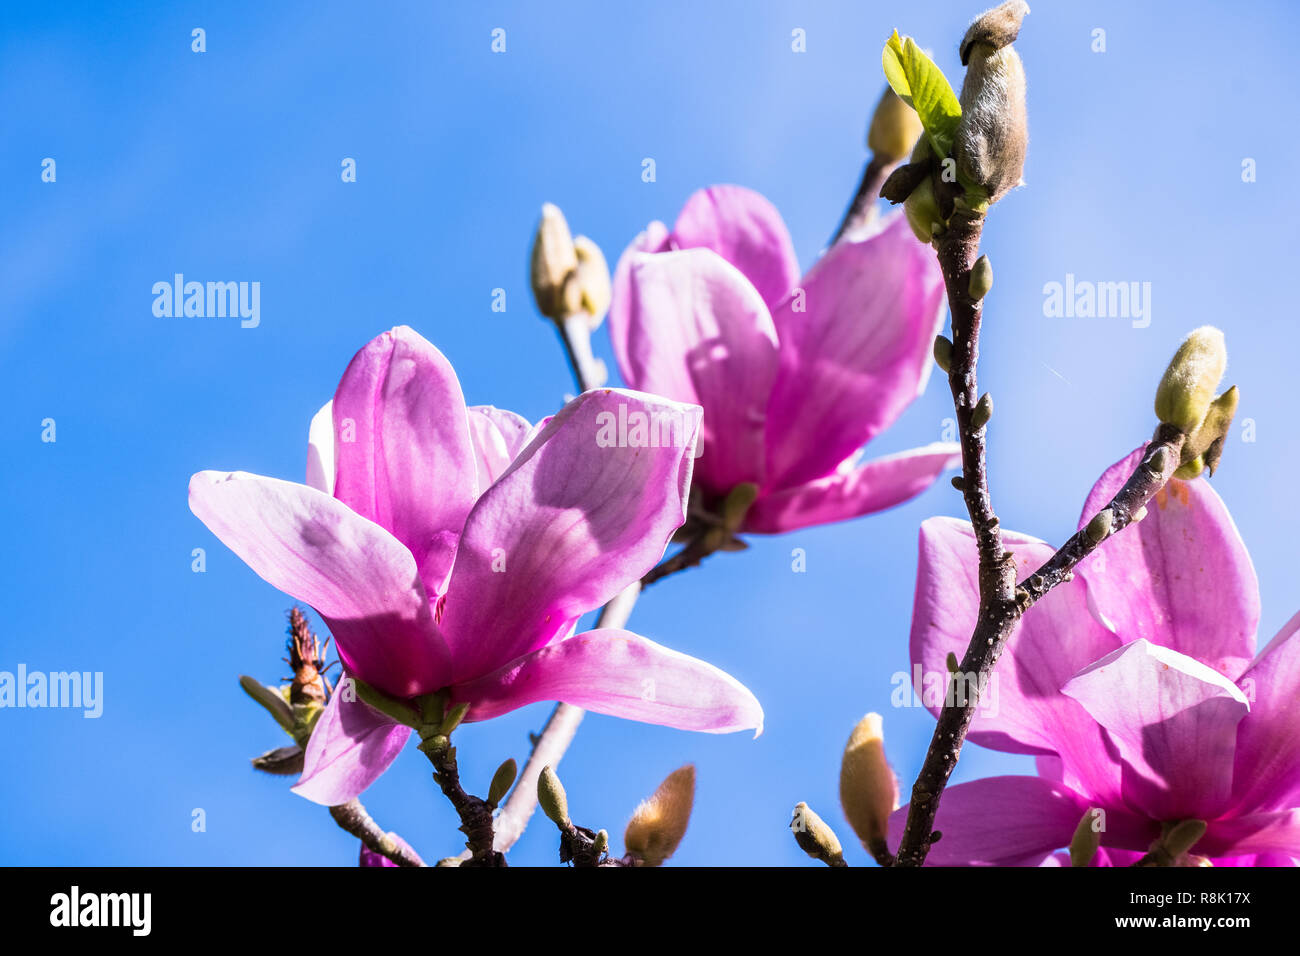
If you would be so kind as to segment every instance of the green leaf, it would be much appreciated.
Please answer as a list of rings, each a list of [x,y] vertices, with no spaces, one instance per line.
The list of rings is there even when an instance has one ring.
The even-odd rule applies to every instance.
[[[961,108],[957,97],[944,74],[910,37],[903,38],[895,31],[885,46],[882,56],[882,63],[887,80],[895,92],[917,112],[936,155],[942,158],[950,155],[957,126],[961,116]]]

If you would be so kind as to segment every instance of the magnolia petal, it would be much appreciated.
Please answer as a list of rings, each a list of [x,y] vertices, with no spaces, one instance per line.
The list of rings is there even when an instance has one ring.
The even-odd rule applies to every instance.
[[[1096,610],[1126,642],[1142,638],[1186,654],[1233,678],[1239,675],[1253,658],[1260,610],[1258,584],[1248,552],[1222,500],[1205,479],[1173,480],[1149,502],[1145,519],[1111,538],[1079,566],[1088,579]],[[1108,469],[1097,482],[1085,503],[1079,526],[1083,527],[1106,505],[1142,461],[1145,445]]]
[[[334,449],[333,400],[324,405],[313,417],[310,424],[306,479],[306,485],[332,496],[334,492],[335,478],[335,454]]]
[[[1062,695],[1060,689],[1078,670],[1117,647],[1119,641],[1088,614],[1086,583],[1078,578],[1054,589],[1026,613],[981,694],[969,738],[982,745],[1009,752],[1059,756],[1065,765],[1059,779],[1095,801],[1118,802],[1120,792],[1119,765],[1107,749],[1100,729],[1077,702]],[[922,702],[937,715],[949,684],[946,660],[949,652],[963,658],[978,616],[977,548],[970,523],[940,516],[923,522],[911,637],[912,662],[921,668]],[[1004,529],[1003,540],[1024,575],[1050,558],[1054,549],[1040,540]],[[956,686],[967,694],[976,690],[968,681]]]
[[[617,363],[624,382],[631,388],[645,390],[645,386],[637,378],[638,370],[631,361],[628,342],[632,326],[633,306],[630,276],[632,264],[638,257],[637,253],[656,253],[669,251],[669,231],[663,222],[654,221],[628,245],[617,263],[612,280],[612,297],[606,324]]]
[[[1224,809],[1230,796],[1238,724],[1250,709],[1246,697],[1228,678],[1193,658],[1142,639],[1119,648],[1079,673],[1061,688],[1063,694],[1078,701],[1108,733],[1124,762],[1123,787],[1125,802],[1157,820],[1212,819]]]
[[[890,425],[921,391],[931,368],[933,340],[941,322],[945,299],[942,277],[931,250],[917,241],[899,213],[882,230],[860,241],[841,240],[810,270],[794,293],[772,310],[780,346],[780,365],[768,408],[767,453],[769,482],[774,488],[793,487],[829,474],[846,458]]]
[[[386,530],[358,515],[336,499],[306,486],[246,473],[205,471],[191,477],[189,499],[192,512],[228,547],[268,583],[315,608],[329,626],[345,664],[362,679],[395,695],[411,696],[443,687],[449,672],[449,655],[436,627],[411,553]]]
[[[1300,613],[1286,623],[1237,683],[1251,703],[1251,713],[1239,725],[1233,778],[1235,803],[1244,810],[1272,810],[1300,805]]]
[[[411,728],[396,723],[359,700],[348,700],[342,683],[331,697],[308,742],[302,775],[292,791],[307,799],[326,806],[336,806],[358,796],[391,765],[409,737]]]
[[[792,241],[782,218],[770,201],[757,192],[735,185],[720,185],[698,190],[688,199],[673,227],[671,238],[674,248],[687,249],[701,247],[712,250],[734,266],[749,280],[769,307],[774,306],[798,283],[799,269]]]
[[[526,445],[533,427],[525,418],[513,412],[491,406],[471,406],[468,410],[470,431],[476,457],[478,485],[480,493],[488,487],[507,469],[514,458]]]
[[[943,837],[931,846],[926,862],[941,866],[977,866],[1040,865],[1049,855],[1069,843],[1082,815],[1090,807],[1087,800],[1062,784],[1039,777],[1011,775],[979,779],[946,788],[934,824]],[[909,807],[905,806],[891,813],[889,824],[889,847],[897,850],[903,834]]]
[[[709,663],[666,648],[626,630],[598,629],[565,639],[515,659],[490,675],[453,687],[453,699],[471,702],[466,720],[485,720],[537,701],[557,700],[608,715],[687,730],[721,733],[752,729],[761,734],[764,713],[755,696],[737,680]]]
[[[887,509],[910,499],[929,487],[943,471],[960,463],[960,445],[938,442],[919,448],[857,464],[856,456],[830,476],[772,494],[761,496],[746,515],[744,532],[779,533],[853,518]]]
[[[705,407],[701,454],[694,481],[715,494],[724,494],[740,482],[762,482],[764,462],[764,417],[777,365],[777,342],[770,314],[755,288],[736,268],[708,249],[695,249],[654,254],[633,254],[626,278],[628,322],[625,377],[645,391]]]
[[[455,554],[456,541],[478,491],[476,458],[471,440],[467,410],[456,375],[442,352],[404,325],[376,337],[356,354],[342,378],[334,399],[337,467],[336,496],[359,514],[390,530],[413,554],[428,593],[440,593]]]
[[[1192,852],[1213,857],[1231,857],[1254,854],[1279,854],[1292,859],[1300,855],[1300,809],[1286,809],[1280,811],[1251,814],[1212,821],[1204,837],[1197,843]],[[1281,861],[1269,860],[1271,865],[1278,865]]]
[[[582,394],[565,406],[530,442],[501,477],[478,500],[466,523],[441,616],[442,631],[452,645],[456,682],[478,677],[559,637],[582,614],[606,602],[658,562],[673,531],[683,523],[691,473],[691,452],[699,427],[700,409],[633,392],[604,388]]]

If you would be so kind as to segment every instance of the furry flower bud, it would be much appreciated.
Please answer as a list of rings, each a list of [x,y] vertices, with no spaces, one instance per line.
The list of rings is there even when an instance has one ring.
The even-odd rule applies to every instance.
[[[860,720],[853,730],[843,753],[840,778],[840,797],[845,816],[862,843],[871,852],[886,841],[889,817],[897,805],[899,789],[897,780],[886,758],[883,740],[883,721],[879,714],[869,713]]]
[[[567,804],[567,794],[557,775],[550,766],[545,766],[538,779],[538,801],[539,805],[548,818],[559,827],[565,827],[570,823]]]
[[[842,846],[831,828],[803,801],[795,806],[790,826],[799,847],[812,858],[820,860],[830,866],[843,866]]]
[[[574,280],[579,267],[578,254],[566,220],[560,209],[552,203],[545,203],[533,242],[531,258],[531,286],[539,312],[553,320],[560,321],[579,310],[581,304],[580,286]]]
[[[676,770],[667,777],[650,797],[640,803],[626,827],[624,841],[626,851],[638,859],[638,865],[657,867],[674,853],[685,834],[692,813],[695,784],[695,768],[689,764]]]
[[[1227,358],[1223,332],[1211,326],[1203,326],[1190,333],[1179,347],[1161,379],[1155,398],[1155,413],[1160,420],[1190,434],[1201,425],[1209,410],[1217,386],[1225,370]]]
[[[995,202],[1009,190],[1020,184],[1028,141],[1024,68],[1013,45],[1029,6],[1022,0],[1009,0],[976,18],[968,29],[960,48],[961,60],[967,71],[960,96],[962,115],[956,131],[953,153],[961,181],[983,189],[989,202]]]

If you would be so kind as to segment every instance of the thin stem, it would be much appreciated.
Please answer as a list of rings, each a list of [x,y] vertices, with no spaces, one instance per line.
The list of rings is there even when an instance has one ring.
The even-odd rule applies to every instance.
[[[421,867],[426,865],[416,852],[393,838],[397,835],[382,830],[356,797],[346,803],[330,807],[329,812],[339,827],[356,837],[369,849],[380,854],[401,867]]]
[[[709,535],[702,535],[693,539],[673,555],[664,559],[641,578],[640,587],[646,588],[660,580],[678,572],[698,565],[717,550],[709,540]]]
[[[466,834],[468,857],[463,866],[506,867],[505,856],[494,849],[492,807],[484,800],[465,791],[461,785],[455,751],[450,745],[446,737],[429,737],[420,746],[434,767],[434,779],[460,816],[462,823],[460,830]]]
[[[603,386],[607,380],[607,371],[603,362],[595,356],[591,346],[591,317],[586,313],[580,311],[564,319],[557,327],[576,384],[580,393]]]
[[[832,246],[847,233],[854,231],[871,222],[877,216],[876,200],[884,183],[895,164],[886,162],[874,154],[865,166],[856,192],[828,246]]]
[[[1184,436],[1173,427],[1161,424],[1142,462],[1107,506],[1112,514],[1104,534],[1090,535],[1086,528],[1073,535],[1044,565],[1016,586],[1014,561],[1003,547],[998,521],[988,493],[984,428],[973,429],[971,418],[978,396],[976,376],[981,303],[969,295],[969,274],[976,258],[983,219],[958,208],[937,249],[947,288],[954,333],[949,379],[957,415],[963,458],[963,492],[978,544],[980,605],[975,629],[959,669],[964,676],[976,675],[975,687],[983,687],[1024,612],[1052,588],[1069,579],[1075,566],[1102,542],[1137,519],[1146,503],[1165,485],[1177,468]],[[978,694],[948,694],[920,772],[913,786],[907,821],[894,866],[921,866],[936,836],[934,825],[942,794],[957,763],[978,703]],[[887,850],[876,859],[888,866]]]
[[[949,377],[961,443],[963,467],[962,491],[976,538],[979,563],[978,573],[980,604],[977,623],[961,665],[962,673],[989,674],[1020,615],[1015,599],[1014,562],[1005,551],[988,490],[985,436],[987,426],[974,427],[972,417],[978,400],[977,373],[982,302],[969,294],[970,271],[976,261],[984,217],[960,206],[954,212],[947,230],[938,240],[938,258],[945,282],[952,319],[953,337]],[[975,707],[974,695],[947,695],[922,767],[912,789],[908,818],[895,862],[899,866],[922,866],[933,839],[933,827],[941,796],[958,759]]]

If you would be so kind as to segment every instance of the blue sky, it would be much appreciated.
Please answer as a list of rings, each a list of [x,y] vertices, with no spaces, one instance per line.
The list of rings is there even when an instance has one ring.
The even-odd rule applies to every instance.
[[[878,52],[894,26],[915,36],[958,83],[957,42],[977,6],[949,2],[751,3],[74,4],[10,6],[0,36],[5,213],[0,224],[0,514],[8,531],[0,562],[7,621],[0,640],[0,669],[103,671],[104,716],[92,721],[70,710],[0,710],[0,863],[352,864],[357,845],[281,779],[255,776],[247,759],[287,739],[236,687],[238,673],[280,678],[287,598],[256,577],[188,512],[185,485],[194,470],[237,469],[301,480],[307,424],[361,344],[394,324],[411,324],[450,356],[470,402],[498,404],[539,419],[573,388],[551,327],[533,313],[526,281],[528,244],[541,202],[553,201],[613,259],[650,219],[671,219],[694,188],[729,181],[763,191],[786,216],[802,265],[812,264],[857,183],[865,124],[882,86]],[[1215,481],[1254,556],[1263,595],[1262,641],[1300,607],[1293,546],[1300,529],[1292,488],[1300,456],[1293,351],[1293,189],[1296,9],[1280,2],[1144,4],[1038,3],[1018,43],[1028,72],[1031,139],[1024,187],[993,210],[983,244],[997,274],[986,317],[981,382],[997,399],[990,444],[993,495],[1003,526],[1062,541],[1098,473],[1150,434],[1154,384],[1177,343],[1190,328],[1212,322],[1228,333],[1229,379],[1243,389],[1238,429]],[[636,607],[634,630],[727,668],[755,691],[767,710],[763,737],[698,735],[589,715],[561,769],[576,820],[619,836],[632,807],[678,764],[695,761],[700,789],[680,863],[784,864],[805,860],[785,829],[793,803],[805,799],[851,840],[837,805],[838,755],[857,717],[882,710],[890,755],[905,781],[915,775],[934,722],[925,710],[889,707],[892,675],[905,669],[919,522],[933,514],[963,515],[960,498],[944,483],[886,515],[764,540],[655,587]],[[454,816],[413,747],[364,798],[375,817],[433,860],[461,847]],[[179,271],[194,279],[260,281],[261,323],[153,316],[151,286]],[[1043,286],[1070,274],[1080,280],[1151,282],[1151,320],[1045,317]],[[522,757],[549,704],[459,731],[463,777],[481,791],[505,756]],[[938,440],[950,409],[945,389],[933,386],[871,450],[885,453]],[[968,747],[956,778],[1029,771],[1028,760]],[[555,831],[534,825],[515,849],[517,863],[554,863]],[[342,158],[357,160],[357,183],[340,182]],[[190,571],[194,547],[207,548],[207,572]],[[506,29],[506,53],[491,53],[491,30]],[[206,29],[206,53],[191,52],[192,28]],[[791,572],[792,549],[806,551],[807,573]],[[41,182],[43,158],[56,160],[57,181]],[[492,289],[506,289],[507,311],[492,312]],[[640,179],[645,157],[656,160],[657,182]],[[45,418],[55,419],[57,442],[41,442]],[[806,31],[806,53],[790,49],[794,29]],[[191,831],[193,809],[206,812],[206,832]],[[1255,160],[1256,182],[1242,182],[1243,160]]]

